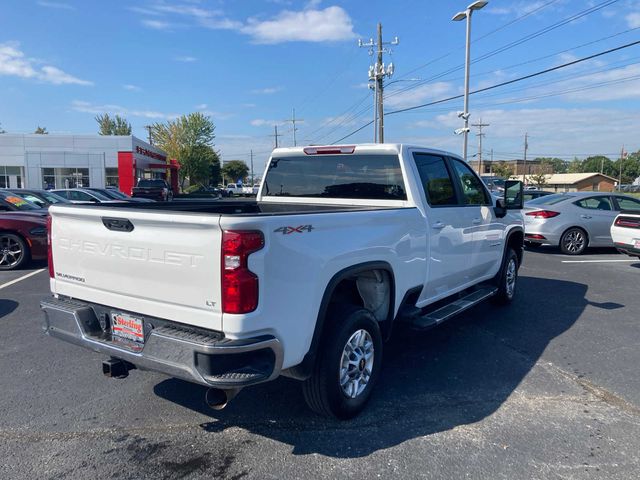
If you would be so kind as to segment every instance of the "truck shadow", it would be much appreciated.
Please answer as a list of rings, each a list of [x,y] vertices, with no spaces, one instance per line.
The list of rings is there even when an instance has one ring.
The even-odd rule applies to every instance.
[[[0,318],[2,318],[7,315],[13,312],[19,305],[19,303],[13,300],[7,299],[0,299]]]
[[[340,458],[360,457],[417,438],[479,421],[497,411],[533,368],[551,341],[569,329],[578,319],[589,302],[585,298],[587,286],[580,283],[520,276],[518,296],[511,307],[497,308],[489,304],[479,306],[434,330],[420,334],[404,329],[398,329],[390,343],[386,345],[384,365],[380,381],[366,410],[353,421],[341,422],[319,417],[306,408],[298,382],[285,378],[246,389],[224,411],[213,411],[204,404],[205,387],[174,379],[163,381],[155,386],[154,391],[160,397],[210,417],[211,421],[200,425],[205,431],[219,432],[232,427],[239,427],[259,435],[291,445],[295,455],[314,453]]]

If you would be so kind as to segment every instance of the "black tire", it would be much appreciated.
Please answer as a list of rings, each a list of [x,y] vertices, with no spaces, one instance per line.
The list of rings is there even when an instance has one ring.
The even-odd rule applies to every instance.
[[[517,291],[517,282],[519,265],[517,255],[513,249],[509,248],[507,251],[501,270],[499,274],[497,283],[498,291],[492,298],[494,303],[502,305],[506,305],[512,302]]]
[[[7,232],[2,232],[0,235],[0,270],[13,270],[22,267],[30,258],[30,251],[26,242],[19,236],[15,234]]]
[[[570,255],[580,255],[586,250],[588,243],[588,235],[582,228],[576,227],[572,227],[563,233],[562,238],[561,236],[559,247],[563,254]]]
[[[342,305],[330,310],[327,320],[329,322],[320,345],[311,377],[303,382],[303,393],[308,406],[318,414],[343,420],[353,418],[361,412],[369,399],[379,376],[382,360],[382,338],[378,324],[371,312],[363,308],[349,305]],[[370,374],[362,391],[353,391],[354,397],[349,397],[341,385],[341,374],[347,372],[342,370],[343,354],[347,347],[347,343],[361,331],[365,331],[369,336],[364,345],[368,345],[370,340],[373,348],[371,357]],[[354,376],[366,375],[366,361],[363,355],[351,371]],[[354,380],[345,382],[345,390],[352,386],[358,387],[358,381]],[[357,360],[360,353],[353,351],[354,356],[350,360]],[[345,379],[350,377],[345,374]]]

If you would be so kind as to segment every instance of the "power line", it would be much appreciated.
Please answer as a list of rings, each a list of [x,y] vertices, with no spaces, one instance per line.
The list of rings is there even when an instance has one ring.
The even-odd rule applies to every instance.
[[[603,2],[541,29],[537,31],[506,44],[475,59],[470,63],[474,64],[520,45],[568,24],[572,22],[604,8],[618,2],[620,0],[608,0]],[[414,89],[455,72],[464,68],[464,65],[459,65],[431,77],[422,82],[395,91],[392,95],[396,95]]]
[[[640,41],[635,41],[610,49],[553,67],[497,84],[472,91],[470,94],[476,94],[519,82],[571,66],[618,51],[640,44]],[[461,94],[426,103],[387,112],[387,115],[393,115],[444,103],[454,100],[462,98]],[[333,144],[337,143],[357,133],[367,126],[373,123],[372,121],[334,142]]]

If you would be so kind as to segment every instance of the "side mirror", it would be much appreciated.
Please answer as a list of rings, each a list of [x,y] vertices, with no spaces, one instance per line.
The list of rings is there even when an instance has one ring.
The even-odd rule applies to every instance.
[[[504,207],[508,210],[521,210],[523,207],[523,183],[519,181],[505,180],[504,197]]]

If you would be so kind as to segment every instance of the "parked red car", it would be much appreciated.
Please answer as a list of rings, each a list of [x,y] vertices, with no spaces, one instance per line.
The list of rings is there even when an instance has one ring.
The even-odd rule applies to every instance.
[[[26,211],[0,212],[0,271],[17,269],[23,266],[31,260],[42,260],[47,258],[47,238],[46,217],[39,213],[34,213]]]

